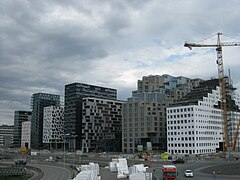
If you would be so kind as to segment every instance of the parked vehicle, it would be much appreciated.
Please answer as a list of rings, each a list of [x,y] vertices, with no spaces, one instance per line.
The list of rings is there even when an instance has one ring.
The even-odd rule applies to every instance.
[[[172,179],[170,180],[175,180],[177,177],[177,170],[176,166],[172,165],[163,165],[162,169],[163,175],[163,180],[168,180]]]
[[[174,160],[173,159],[172,163],[177,164],[177,163],[184,164],[185,162],[183,158],[178,158]]]
[[[187,177],[193,177],[193,171],[189,170],[185,170],[184,174],[186,178]]]
[[[27,160],[25,159],[19,159],[15,161],[15,164],[16,166],[21,165],[26,165],[27,164]]]

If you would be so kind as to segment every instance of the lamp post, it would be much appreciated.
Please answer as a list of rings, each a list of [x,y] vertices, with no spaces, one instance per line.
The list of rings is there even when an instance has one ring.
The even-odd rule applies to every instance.
[[[64,134],[64,168],[65,166],[65,153],[66,155],[65,148],[65,144],[66,136],[71,135],[69,134]]]
[[[73,147],[74,145],[73,149],[75,153],[76,149],[76,137],[79,135],[72,135],[73,139],[74,137],[74,142]]]
[[[75,157],[75,165],[76,163],[76,158],[77,160],[76,155],[76,137],[79,135],[73,135],[71,136],[75,139],[72,140],[74,140],[73,145],[73,149]]]

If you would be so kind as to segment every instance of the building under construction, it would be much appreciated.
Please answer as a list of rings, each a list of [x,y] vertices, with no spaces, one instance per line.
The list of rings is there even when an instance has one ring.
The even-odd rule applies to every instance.
[[[176,102],[170,105],[170,106],[167,110],[167,129],[168,127],[167,140],[168,152],[174,154],[176,153],[181,154],[196,154],[213,153],[219,151],[223,151],[224,141],[224,124],[222,120],[221,100],[220,93],[219,83],[219,79],[211,79],[211,80],[200,82],[199,86],[195,87],[192,91],[182,98]],[[225,77],[226,87],[227,111],[228,123],[229,151],[233,144],[234,139],[234,135],[237,129],[239,117],[239,96],[235,92],[231,82],[228,77]]]

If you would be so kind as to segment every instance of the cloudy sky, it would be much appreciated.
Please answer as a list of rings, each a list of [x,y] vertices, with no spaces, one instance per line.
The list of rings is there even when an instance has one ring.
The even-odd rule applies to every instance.
[[[219,32],[223,32],[222,41],[240,42],[240,25],[239,21],[240,13],[240,1],[236,0],[225,1],[221,0],[133,0],[45,0],[32,1],[22,0],[0,0],[0,7],[0,124],[13,124],[14,110],[30,110],[31,95],[38,92],[53,93],[64,96],[64,85],[75,82],[79,82],[114,88],[118,89],[118,99],[123,100],[131,96],[131,91],[136,89],[136,82],[143,76],[169,74],[175,76],[182,76],[206,79],[217,76],[216,53],[214,48],[195,48],[191,51],[183,46],[184,41],[216,44],[216,36],[206,39]],[[240,47],[223,47],[225,72],[227,75],[229,68],[235,86],[240,89],[240,75],[237,70],[240,66]]]

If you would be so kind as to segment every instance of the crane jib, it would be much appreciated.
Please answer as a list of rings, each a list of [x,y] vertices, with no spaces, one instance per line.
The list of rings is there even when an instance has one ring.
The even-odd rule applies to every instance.
[[[225,43],[220,43],[220,45],[216,44],[204,44],[190,43],[186,43],[185,42],[184,47],[189,47],[187,48],[194,47],[212,47],[227,46],[240,46],[240,42],[223,42]]]
[[[221,105],[222,115],[221,113],[223,124],[223,133],[222,131],[224,145],[223,147],[223,151],[228,153],[229,143],[228,125],[227,108],[226,87],[225,86],[224,71],[222,53],[222,46],[240,46],[240,42],[220,42],[220,35],[222,35],[222,33],[217,33],[218,37],[217,42],[216,44],[207,44],[191,43],[185,42],[184,47],[188,47],[191,51],[193,47],[216,47],[217,55],[218,74],[219,79],[220,93]],[[240,119],[239,122],[240,124]]]

